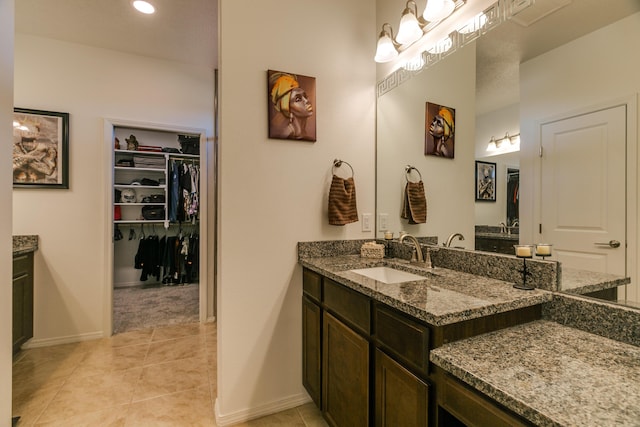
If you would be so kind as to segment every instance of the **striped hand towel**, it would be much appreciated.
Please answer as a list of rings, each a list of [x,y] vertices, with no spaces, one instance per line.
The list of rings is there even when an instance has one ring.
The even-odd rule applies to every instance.
[[[408,219],[410,224],[426,223],[427,215],[427,205],[424,188],[424,185],[422,181],[416,182],[407,182],[405,189],[404,200],[401,218]]]
[[[345,179],[333,175],[332,181],[329,193],[328,204],[328,210],[329,224],[334,225],[343,225],[358,221],[358,215],[356,203],[356,192],[353,177]]]

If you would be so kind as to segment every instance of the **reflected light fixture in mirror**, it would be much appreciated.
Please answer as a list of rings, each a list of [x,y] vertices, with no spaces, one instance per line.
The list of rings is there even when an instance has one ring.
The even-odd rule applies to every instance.
[[[381,63],[391,61],[397,57],[399,50],[405,50],[419,40],[436,25],[448,17],[458,8],[465,4],[465,0],[458,0],[456,3],[452,0],[428,0],[425,10],[422,17],[418,17],[417,6],[414,0],[408,0],[402,13],[397,36],[394,39],[392,28],[388,22],[384,24],[378,39],[375,61]],[[391,50],[395,50],[395,55]]]
[[[502,154],[519,151],[520,149],[520,132],[510,136],[508,132],[506,132],[504,137],[496,140],[494,136],[492,136],[489,142],[486,150],[488,155],[493,155]]]
[[[133,7],[140,12],[144,14],[153,14],[155,11],[155,7],[150,3],[146,1],[140,0],[136,0],[132,2]]]

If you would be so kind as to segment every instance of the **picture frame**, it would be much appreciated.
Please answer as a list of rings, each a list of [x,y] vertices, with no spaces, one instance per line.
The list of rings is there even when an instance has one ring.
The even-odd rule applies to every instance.
[[[475,161],[475,200],[477,201],[496,202],[496,163],[480,161]]]
[[[13,123],[13,186],[17,188],[46,188],[69,189],[69,113],[19,108],[14,108]]]
[[[453,159],[455,155],[455,109],[450,107],[445,106],[429,102],[426,102],[425,113],[425,142],[424,151],[425,155],[429,155]]]
[[[284,139],[316,142],[316,78],[287,72],[272,70],[267,70],[268,127],[268,136],[272,139]]]

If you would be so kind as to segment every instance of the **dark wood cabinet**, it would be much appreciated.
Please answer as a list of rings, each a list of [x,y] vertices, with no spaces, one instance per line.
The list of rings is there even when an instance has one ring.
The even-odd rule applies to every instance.
[[[336,427],[365,427],[369,425],[369,342],[329,313],[325,313],[323,317],[323,375],[322,411],[330,425]]]
[[[319,407],[321,407],[321,386],[322,328],[322,312],[320,306],[305,296],[303,299],[303,311],[302,315],[303,325],[303,384],[314,402]]]
[[[457,384],[440,384],[441,373],[429,365],[429,351],[450,342],[541,318],[541,305],[533,306],[440,326],[431,325],[306,268],[303,271],[303,384],[331,427],[464,426],[467,420],[463,411],[468,405],[471,409],[482,401],[469,398],[469,390],[458,391]],[[508,420],[509,413],[489,404],[479,420],[504,416]],[[472,425],[491,425],[476,421]]]
[[[13,318],[12,337],[13,354],[15,355],[26,341],[33,337],[33,253],[29,253],[13,257],[13,278],[12,283],[13,305],[12,320]]]
[[[518,244],[518,239],[516,238],[512,239],[496,238],[477,236],[475,238],[475,250],[499,253],[513,255],[514,253],[514,249],[513,245]]]
[[[443,372],[438,380],[439,386],[438,397],[439,427],[446,427],[462,425],[468,427],[517,427],[532,426],[532,424],[503,408],[497,403],[467,386],[458,380]]]
[[[375,349],[375,427],[424,427],[428,425],[428,404],[429,400],[428,393],[429,388],[426,382],[420,379],[380,350]]]

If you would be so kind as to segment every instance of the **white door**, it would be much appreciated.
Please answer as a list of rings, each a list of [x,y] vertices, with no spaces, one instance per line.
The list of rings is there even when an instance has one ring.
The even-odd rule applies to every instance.
[[[553,244],[554,256],[563,266],[613,274],[626,275],[626,106],[623,105],[541,124],[542,159],[541,168],[540,239]]]

